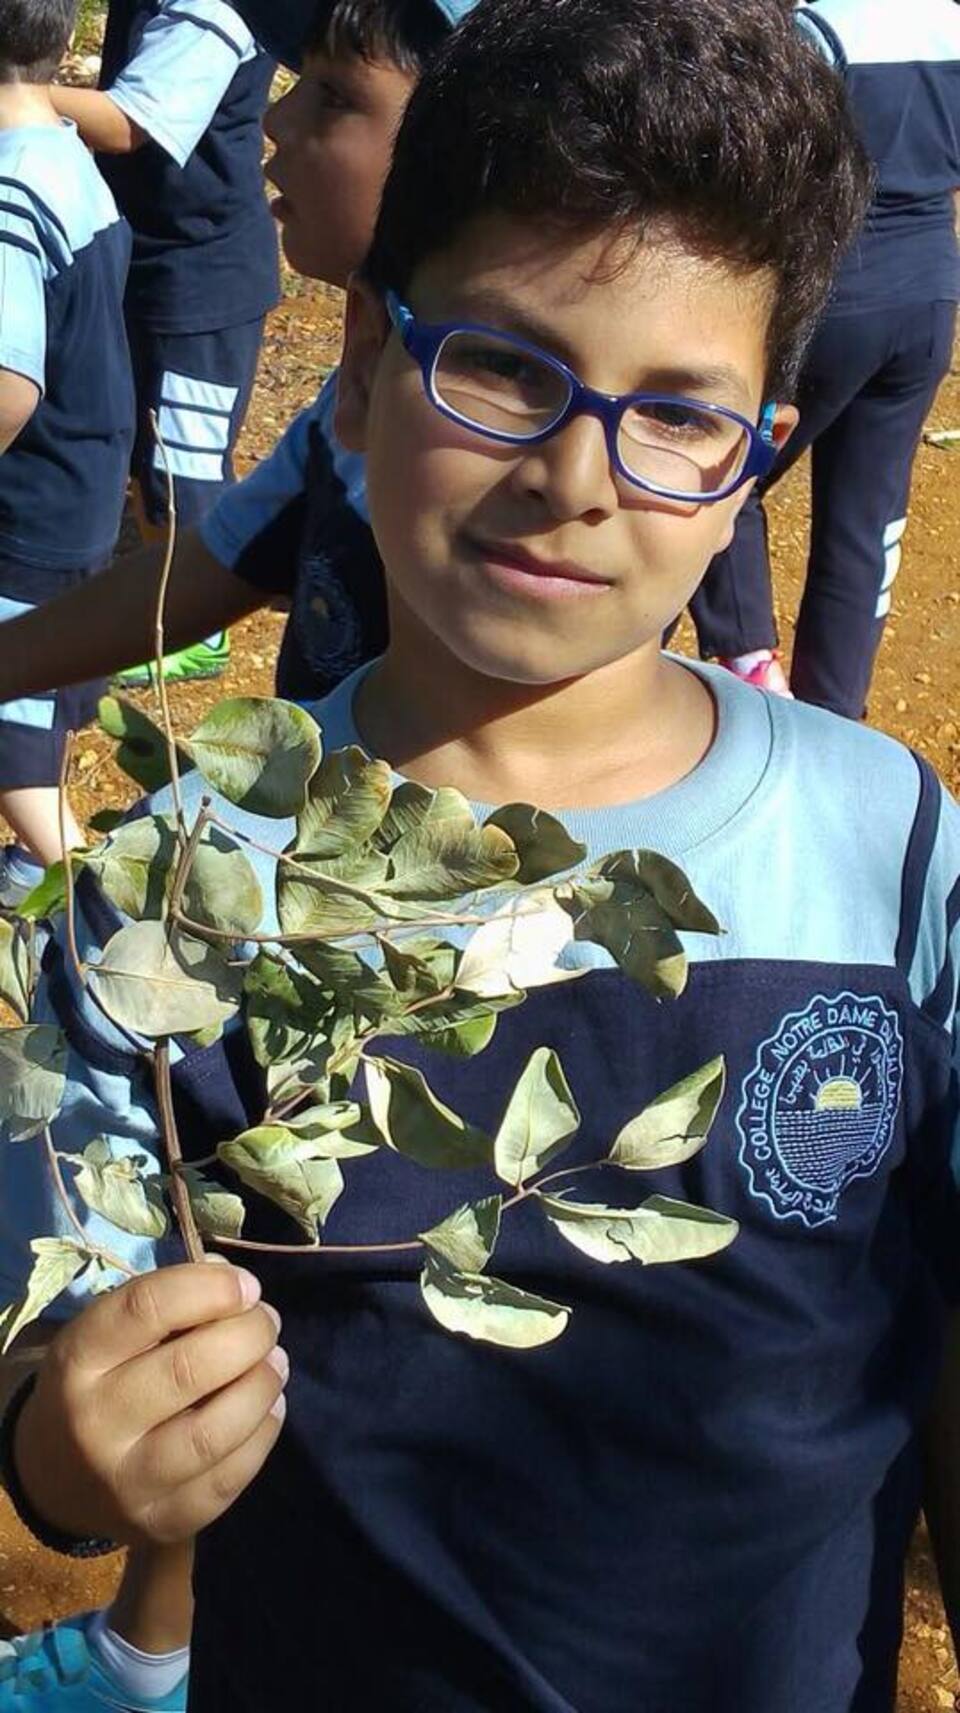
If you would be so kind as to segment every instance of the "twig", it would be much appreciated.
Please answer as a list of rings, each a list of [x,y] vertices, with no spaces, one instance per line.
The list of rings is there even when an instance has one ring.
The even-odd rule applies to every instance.
[[[175,926],[183,926],[189,919],[182,916],[180,907],[196,854],[206,828],[210,823],[209,798],[203,798],[196,820],[188,838],[182,848],[171,889],[168,911],[170,935]],[[195,929],[201,934],[205,932],[203,925],[197,924]]]
[[[180,840],[184,844],[187,837],[184,817],[176,741],[171,718],[164,669],[165,642],[164,631],[164,618],[167,593],[177,544],[177,515],[174,483],[167,452],[156,414],[152,409],[149,414],[151,427],[163,466],[167,492],[167,536],[164,560],[159,585],[155,615],[154,642],[156,686],[170,774],[171,791]]]
[[[139,1273],[124,1260],[98,1245],[91,1244],[89,1237],[77,1215],[63,1177],[59,1158],[48,1126],[43,1129],[43,1137],[48,1163],[53,1179],[56,1192],[72,1226],[86,1250],[95,1255],[106,1265],[132,1278],[138,1277]]]
[[[196,1262],[204,1260],[205,1250],[192,1207],[187,1184],[182,1174],[183,1160],[175,1118],[170,1075],[169,1042],[162,1040],[153,1054],[155,1083],[161,1126],[170,1178],[170,1191],[179,1228],[189,1259]]]
[[[76,916],[73,871],[66,831],[67,799],[67,788],[75,741],[75,733],[69,730],[66,735],[58,785],[58,822],[60,847],[65,883],[65,922],[68,951],[78,980],[83,986],[86,980],[86,967],[80,957],[76,935]]]
[[[331,1245],[321,1242],[303,1245],[263,1243],[245,1239],[216,1236],[213,1240],[222,1246],[265,1253],[286,1254],[316,1254],[326,1256],[367,1255],[371,1256],[415,1251],[428,1247],[423,1238],[387,1243],[348,1245]],[[531,1198],[544,1188],[562,1179],[594,1171],[605,1166],[616,1166],[614,1161],[600,1161],[559,1170],[527,1185],[502,1204],[501,1215]]]
[[[213,1240],[223,1246],[265,1253],[343,1255],[391,1253],[423,1249],[424,1243],[420,1239],[394,1243],[366,1245],[330,1245],[319,1243],[302,1245],[262,1243],[244,1239],[216,1236]]]

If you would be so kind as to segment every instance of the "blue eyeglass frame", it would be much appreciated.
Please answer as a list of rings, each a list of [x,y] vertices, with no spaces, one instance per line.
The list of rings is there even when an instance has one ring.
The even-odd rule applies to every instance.
[[[578,415],[596,416],[603,426],[610,462],[619,475],[632,485],[659,497],[708,505],[729,497],[749,480],[767,475],[778,454],[772,438],[777,402],[765,402],[757,425],[728,407],[673,394],[638,392],[619,396],[605,394],[582,383],[573,370],[559,358],[523,338],[485,325],[468,322],[430,324],[419,321],[412,310],[391,290],[384,296],[388,316],[409,355],[419,365],[427,398],[440,414],[479,436],[501,444],[535,446],[548,441]],[[569,390],[569,400],[554,424],[528,437],[487,428],[458,413],[441,398],[435,386],[436,363],[443,344],[454,333],[486,334],[548,365],[563,378]],[[663,487],[637,476],[623,463],[618,446],[622,417],[633,405],[652,404],[682,405],[727,419],[745,430],[749,438],[749,451],[741,472],[723,488],[707,493],[694,494]]]

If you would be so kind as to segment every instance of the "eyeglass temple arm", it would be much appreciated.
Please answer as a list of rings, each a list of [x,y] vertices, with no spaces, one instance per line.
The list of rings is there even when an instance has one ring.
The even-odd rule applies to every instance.
[[[405,346],[409,346],[409,342],[415,319],[411,311],[400,300],[394,291],[388,290],[385,295],[385,304],[390,321],[399,334]]]
[[[775,400],[769,400],[763,407],[758,426],[758,431],[761,439],[769,446],[773,447],[773,434],[777,405]]]

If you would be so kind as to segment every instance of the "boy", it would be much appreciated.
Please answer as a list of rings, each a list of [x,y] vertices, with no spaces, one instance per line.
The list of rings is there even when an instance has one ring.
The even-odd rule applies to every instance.
[[[352,668],[381,649],[386,637],[382,568],[367,524],[362,461],[338,446],[332,429],[335,381],[329,381],[313,405],[299,414],[273,453],[244,481],[226,492],[197,527],[179,530],[166,613],[166,637],[179,648],[281,596],[293,603],[277,678],[282,695],[321,695]],[[280,193],[273,206],[290,264],[306,275],[343,287],[366,253],[397,127],[422,66],[473,0],[375,0],[358,13],[353,0],[336,0],[301,54],[285,42],[286,57],[303,61],[299,82],[268,112],[265,129],[276,146],[267,174]],[[154,547],[113,568],[97,583],[88,602],[64,601],[43,628],[26,620],[0,639],[0,685],[19,695],[42,674],[112,673],[149,653],[161,551]],[[258,16],[253,20],[261,34],[268,25]]]
[[[806,359],[798,395],[802,423],[786,454],[744,508],[731,548],[718,557],[692,604],[702,654],[721,657],[759,684],[785,692],[788,686],[774,653],[776,636],[762,494],[812,448],[811,547],[793,651],[790,687],[797,696],[855,719],[863,718],[873,667],[901,562],[912,468],[924,422],[952,359],[960,283],[960,263],[952,192],[960,186],[960,7],[952,0],[918,0],[915,5],[891,6],[887,0],[818,0],[797,14],[827,57],[842,71],[861,132],[876,166],[877,184],[865,228],[841,268],[831,303]]]
[[[0,13],[0,617],[11,620],[88,581],[109,559],[119,528],[127,461],[133,437],[133,393],[121,309],[129,252],[129,231],[73,126],[60,120],[44,86],[68,45],[75,10],[69,0],[11,0]],[[2,860],[0,899],[21,896],[37,866],[54,861],[59,847],[57,788],[66,730],[92,717],[100,687],[88,683],[70,691],[49,689],[58,679],[42,679],[36,695],[5,698],[0,710],[0,812],[26,850],[8,846]],[[69,813],[66,832],[72,845],[83,841]]]
[[[341,440],[367,457],[371,514],[388,575],[391,633],[388,651],[316,709],[329,748],[358,740],[428,787],[454,779],[479,804],[520,796],[555,807],[592,852],[650,844],[681,861],[728,931],[703,949],[678,1008],[661,1011],[609,966],[531,995],[477,1060],[429,1065],[433,1087],[489,1127],[532,1043],[557,1040],[586,1118],[579,1159],[600,1160],[625,1115],[722,1046],[733,1093],[711,1147],[656,1185],[737,1215],[739,1243],[709,1265],[670,1272],[585,1268],[532,1230],[515,1229],[509,1276],[577,1306],[565,1340],[525,1356],[449,1340],[420,1318],[415,1268],[258,1257],[265,1292],[281,1306],[293,1377],[280,1444],[284,1367],[254,1278],[222,1267],[171,1269],[95,1305],[60,1336],[12,1438],[22,1498],[51,1528],[177,1540],[201,1528],[190,1706],[202,1713],[302,1706],[600,1713],[886,1713],[893,1703],[902,1565],[920,1475],[913,1431],[926,1412],[940,1350],[941,1290],[956,1294],[949,1025],[957,992],[946,907],[959,864],[956,818],[929,772],[883,736],[757,696],[726,675],[663,657],[659,639],[730,532],[761,447],[782,443],[795,418],[785,397],[836,251],[860,218],[866,175],[834,78],[767,0],[566,0],[485,0],[424,78],[405,119],[366,271],[351,293],[338,419]],[[141,1079],[124,1089],[122,1041],[84,1011],[91,1067],[70,1096],[74,1117],[139,1143],[153,1133]],[[245,1114],[225,1053],[185,1060],[182,1087],[197,1153]],[[363,1217],[415,1231],[433,1217],[432,1187],[376,1155],[364,1162]],[[444,1181],[443,1205],[483,1193],[474,1174]],[[352,1240],[347,1196],[327,1224],[331,1242]]]
[[[185,528],[203,517],[234,477],[232,457],[253,386],[266,312],[279,300],[276,240],[263,189],[261,124],[275,67],[229,0],[110,0],[99,91],[56,86],[50,92],[59,111],[76,121],[134,231],[133,258],[125,306],[137,391],[137,437],[131,466],[143,534],[154,540],[166,525],[167,501],[165,466],[150,425],[150,411],[156,412],[166,446],[180,521]],[[222,672],[228,657],[228,637],[221,631],[166,663],[167,677],[204,678]]]

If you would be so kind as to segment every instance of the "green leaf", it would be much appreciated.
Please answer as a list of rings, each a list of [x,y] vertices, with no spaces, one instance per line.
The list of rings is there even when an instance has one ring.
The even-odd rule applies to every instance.
[[[33,1024],[0,1032],[0,1123],[5,1124],[12,1140],[26,1140],[40,1133],[58,1114],[65,1092],[68,1051],[66,1039],[54,1025]]]
[[[314,1143],[318,1157],[342,1159],[357,1158],[376,1152],[381,1145],[381,1137],[369,1117],[357,1103],[350,1101],[336,1101],[311,1107],[284,1121],[285,1126],[297,1135],[308,1138]]]
[[[580,1126],[580,1115],[556,1053],[542,1046],[532,1054],[515,1087],[495,1140],[495,1163],[498,1176],[511,1187],[519,1188],[562,1151]]]
[[[485,824],[499,827],[509,836],[518,853],[520,865],[516,878],[521,885],[533,884],[576,867],[586,859],[587,847],[571,837],[561,822],[546,812],[525,803],[512,803],[499,808],[489,816]]]
[[[326,1040],[325,1024],[330,1012],[330,997],[322,986],[305,972],[260,950],[247,968],[243,977],[246,1025],[257,1062],[263,1066],[291,1061],[307,1055]]]
[[[470,892],[500,884],[513,878],[519,869],[519,860],[511,839],[497,827],[489,826],[479,829],[454,819],[426,823],[420,830],[403,835],[390,852],[392,874],[380,889],[387,897],[423,901],[457,899]]]
[[[88,980],[96,996],[109,1016],[122,1027],[152,1038],[209,1028],[236,1012],[242,992],[242,973],[229,965],[209,946],[174,929],[170,935],[164,923],[148,921],[127,925],[109,940],[99,963],[89,969]]]
[[[306,800],[307,785],[321,761],[321,740],[317,724],[306,711],[287,701],[258,697],[227,698],[215,706],[183,745],[202,774],[225,798],[251,813],[274,818],[285,818],[299,813]]]
[[[454,788],[430,790],[411,781],[404,781],[394,789],[389,808],[376,835],[376,842],[381,848],[389,850],[404,836],[418,832],[425,826],[445,821],[459,823],[466,828],[474,828],[475,820],[469,803],[464,795]]]
[[[160,728],[132,703],[122,698],[109,695],[102,698],[97,706],[101,728],[118,743],[115,759],[120,768],[146,792],[152,794],[168,784],[170,779],[166,741]],[[183,769],[188,770],[192,763],[178,746],[178,759]]]
[[[296,869],[281,861],[277,871],[277,905],[279,921],[284,935],[314,934],[319,938],[347,935],[368,930],[380,920],[385,911],[375,890],[387,874],[387,860],[381,853],[357,850],[342,857]]]
[[[538,1192],[538,1198],[551,1222],[568,1242],[595,1260],[607,1263],[620,1263],[633,1260],[651,1264],[700,1259],[725,1249],[736,1237],[739,1227],[735,1220],[703,1208],[658,1196],[649,1197],[637,1210],[617,1209],[598,1204],[579,1204]]]
[[[0,997],[22,1021],[27,1022],[30,1009],[30,960],[27,939],[23,929],[17,922],[8,918],[0,917]]]
[[[169,883],[177,857],[177,844],[172,817],[148,816],[121,825],[101,845],[87,853],[86,864],[109,900],[124,914],[138,920],[146,919],[159,920],[165,911]]]
[[[367,842],[380,825],[389,805],[392,788],[392,771],[386,762],[370,760],[360,748],[352,746],[329,754],[311,780],[307,804],[298,819],[296,841],[292,849],[299,859],[324,861],[341,856]]]
[[[576,923],[575,938],[603,946],[627,976],[645,988],[658,1000],[677,998],[685,989],[687,977],[687,958],[681,943],[653,898],[647,894],[625,903],[614,901],[594,905]]]
[[[620,1131],[609,1156],[611,1162],[628,1170],[645,1170],[681,1164],[697,1153],[705,1144],[723,1095],[725,1083],[725,1064],[722,1056],[714,1059],[667,1090]]]
[[[66,902],[66,874],[63,862],[59,861],[47,867],[43,877],[27,896],[17,907],[17,916],[27,921],[36,922],[51,919],[63,912]],[[80,852],[72,852],[71,859],[73,872],[75,877],[83,860]]]
[[[24,1297],[7,1307],[0,1319],[1,1354],[6,1354],[18,1334],[41,1315],[44,1311],[69,1285],[93,1258],[89,1251],[68,1239],[39,1238],[31,1241],[30,1246],[35,1258]]]
[[[389,1025],[389,1034],[419,1038],[428,1048],[457,1057],[472,1057],[485,1049],[492,1039],[496,1029],[499,1011],[521,1001],[523,996],[517,994],[509,1002],[485,1001],[466,1005],[458,998],[441,1001],[425,1009],[407,1014]]]
[[[421,1276],[421,1289],[424,1301],[431,1315],[448,1331],[461,1333],[474,1340],[517,1349],[530,1349],[552,1342],[566,1330],[572,1312],[567,1307],[525,1292],[497,1279],[481,1274],[451,1270],[440,1260],[430,1259]]]
[[[314,1242],[318,1239],[319,1231],[343,1190],[343,1178],[337,1160],[322,1156],[319,1144],[282,1126],[263,1125],[248,1130],[233,1140],[221,1143],[217,1149],[217,1157],[232,1169],[241,1180],[287,1213]]]
[[[552,893],[546,890],[516,896],[472,934],[457,969],[456,987],[480,996],[495,997],[575,978],[582,971],[557,968],[557,959],[574,938],[574,926],[569,913],[554,901]]]
[[[493,1253],[499,1234],[502,1205],[502,1197],[495,1195],[474,1203],[464,1204],[440,1224],[420,1235],[427,1246],[455,1269],[470,1273],[481,1272]]]
[[[264,904],[261,888],[252,864],[236,841],[217,827],[206,827],[196,850],[183,893],[183,911],[191,921],[235,935],[239,941],[256,932],[262,919]]]
[[[241,1197],[226,1190],[195,1167],[184,1167],[181,1173],[187,1185],[192,1211],[201,1235],[206,1238],[241,1237],[246,1211]]]
[[[147,1176],[142,1169],[147,1157],[114,1157],[108,1143],[98,1139],[87,1146],[83,1155],[84,1163],[74,1180],[76,1189],[87,1206],[127,1233],[157,1240],[167,1234],[169,1224],[160,1183],[156,1176]]]
[[[370,1110],[374,1123],[388,1145],[399,1153],[425,1167],[462,1169],[491,1163],[493,1146],[488,1138],[437,1099],[419,1069],[384,1058],[378,1058],[364,1063]]]
[[[721,931],[715,916],[697,896],[684,872],[667,858],[652,850],[638,849],[613,854],[600,864],[599,873],[613,881],[618,888],[627,887],[650,893],[671,925],[679,930],[699,932],[715,935]]]
[[[385,973],[397,995],[407,1002],[420,1002],[443,991],[449,984],[449,977],[445,979],[446,970],[452,975],[456,960],[454,949],[439,942],[421,942],[421,952],[414,951],[410,942],[398,945],[384,939],[381,944]]]

